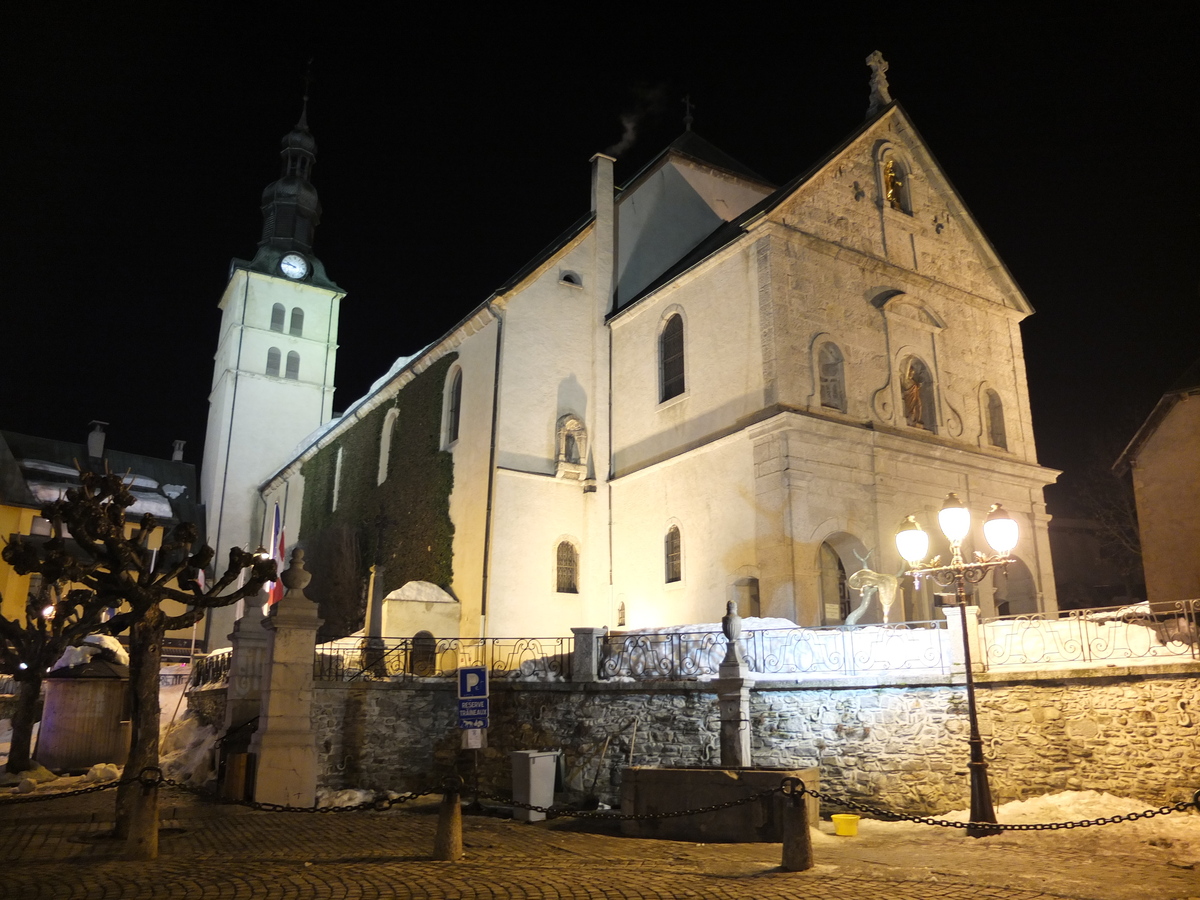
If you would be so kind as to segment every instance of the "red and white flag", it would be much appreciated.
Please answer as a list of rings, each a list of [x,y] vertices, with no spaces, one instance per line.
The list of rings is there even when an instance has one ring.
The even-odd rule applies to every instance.
[[[279,505],[275,502],[271,542],[271,558],[276,562],[277,572],[283,573],[286,550],[286,543]],[[269,594],[269,604],[273,605],[283,598],[284,589],[282,581],[278,579],[272,583]]]

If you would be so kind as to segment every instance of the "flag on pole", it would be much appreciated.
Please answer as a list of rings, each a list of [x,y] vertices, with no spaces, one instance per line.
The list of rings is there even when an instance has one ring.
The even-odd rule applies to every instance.
[[[284,562],[286,542],[278,503],[275,503],[270,549],[271,557],[276,563],[277,572],[282,573],[284,566]],[[271,585],[269,596],[269,605],[273,605],[282,599],[284,588],[281,580],[277,579]]]

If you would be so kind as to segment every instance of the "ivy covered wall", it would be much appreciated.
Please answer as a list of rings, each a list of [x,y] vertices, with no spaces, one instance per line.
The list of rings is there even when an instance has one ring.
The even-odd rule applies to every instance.
[[[382,595],[415,580],[431,582],[448,591],[452,580],[452,542],[455,529],[449,515],[449,500],[453,484],[453,455],[440,448],[443,391],[446,375],[458,354],[448,354],[416,377],[390,402],[372,411],[304,464],[302,471],[305,481],[300,542],[317,550],[337,532],[348,528],[356,539],[358,554],[357,566],[363,585],[372,564],[382,566]],[[396,408],[386,479],[377,485],[382,428],[390,410]],[[322,604],[340,606],[351,598],[326,596],[318,566],[314,565],[310,596]],[[343,453],[336,511],[331,508],[339,448]],[[325,588],[335,587],[327,580]]]

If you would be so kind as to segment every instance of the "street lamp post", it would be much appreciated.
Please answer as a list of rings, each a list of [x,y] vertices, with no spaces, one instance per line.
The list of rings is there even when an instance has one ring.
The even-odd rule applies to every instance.
[[[966,615],[966,583],[978,584],[991,569],[1008,566],[1018,535],[1016,522],[997,504],[993,505],[984,524],[985,537],[996,555],[989,557],[977,551],[970,562],[963,560],[961,545],[970,530],[970,512],[953,491],[948,495],[938,515],[939,525],[949,542],[952,553],[949,565],[939,565],[939,556],[925,564],[924,559],[928,551],[928,537],[912,515],[905,519],[896,535],[897,548],[910,567],[907,572],[918,583],[922,576],[932,577],[939,585],[954,585],[962,633],[970,733],[969,737],[970,759],[969,767],[971,804],[967,834],[972,837],[982,837],[998,833],[978,722],[972,662]]]

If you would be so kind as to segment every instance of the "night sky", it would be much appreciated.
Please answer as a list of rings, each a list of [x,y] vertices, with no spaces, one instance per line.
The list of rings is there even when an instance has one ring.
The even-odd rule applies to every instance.
[[[1082,5],[1075,14],[983,4],[843,4],[836,15],[796,2],[777,14],[741,4],[702,15],[692,6],[556,5],[550,15],[480,13],[459,5],[393,20],[290,3],[158,5],[145,15],[82,2],[0,12],[3,115],[0,155],[4,386],[0,429],[81,441],[91,418],[109,421],[110,447],[166,457],[175,438],[187,439],[186,459],[200,463],[221,296],[231,257],[251,258],[260,232],[259,195],[278,174],[278,141],[299,117],[306,59],[315,57],[308,120],[320,148],[313,180],[325,209],[314,250],[344,290],[335,410],[351,404],[393,361],[440,336],[588,208],[589,157],[620,142],[622,113],[638,118],[637,139],[618,161],[617,180],[626,180],[682,130],[683,95],[692,96],[697,133],[779,184],[805,170],[862,123],[868,100],[867,54],[878,48],[890,62],[889,83],[1037,311],[1022,325],[1040,462],[1073,473],[1092,447],[1120,446],[1200,350],[1196,75],[1194,59],[1200,14],[1143,13],[1154,4],[1124,7],[1137,21]],[[1069,491],[1049,494],[1065,510]]]

